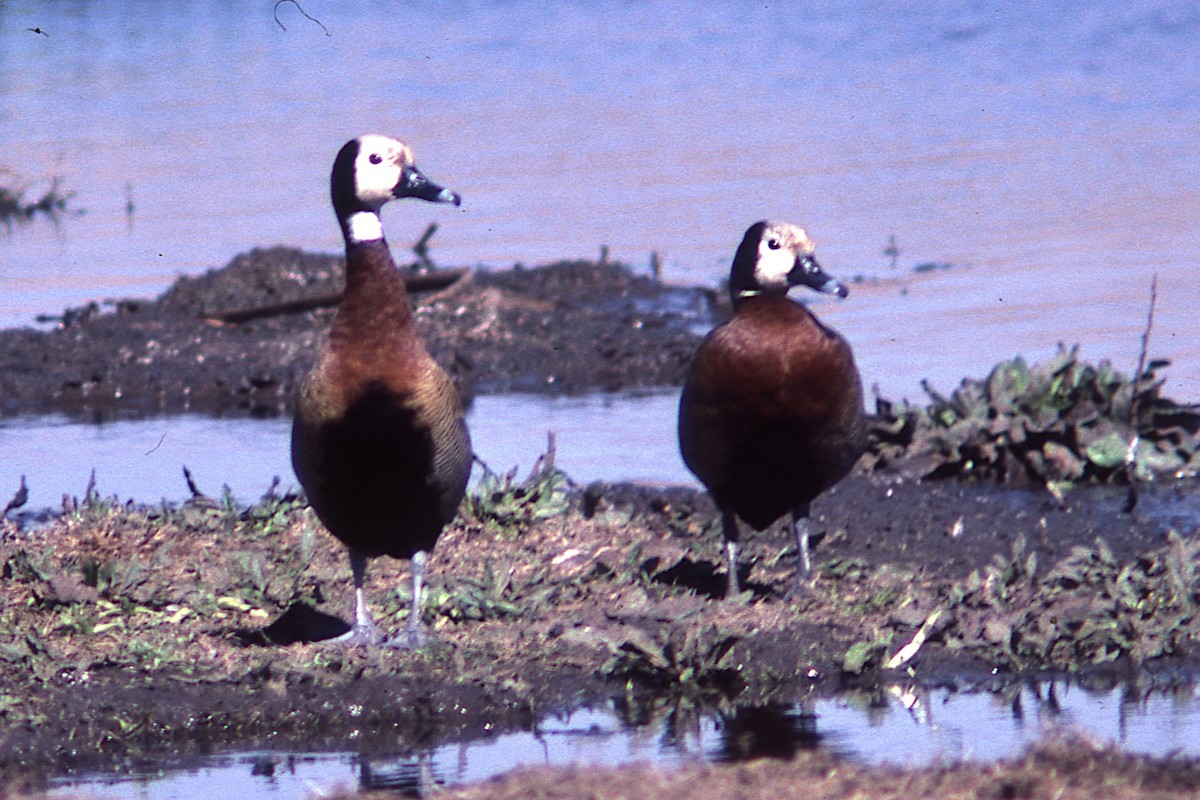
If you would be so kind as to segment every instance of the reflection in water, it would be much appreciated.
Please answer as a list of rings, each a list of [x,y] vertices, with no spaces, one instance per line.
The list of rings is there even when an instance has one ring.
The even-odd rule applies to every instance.
[[[385,767],[374,767],[370,759],[362,758],[358,764],[358,788],[365,791],[385,790],[398,796],[416,798],[432,796],[441,782],[436,779],[433,771],[431,756],[425,752],[404,760],[391,762]]]
[[[727,761],[738,761],[765,757],[788,760],[801,750],[814,749],[820,745],[822,737],[818,731],[818,715],[800,707],[774,704],[762,706],[738,707],[721,719],[721,744],[717,759]]]
[[[988,761],[1012,756],[1048,736],[1072,732],[1096,741],[1114,743],[1136,754],[1200,756],[1200,710],[1194,684],[1180,683],[1166,690],[1149,692],[1131,685],[1094,693],[1057,680],[1008,685],[994,692],[964,692],[896,686],[879,691],[806,701],[802,704],[735,707],[716,713],[678,703],[644,705],[658,709],[635,726],[619,708],[583,709],[541,720],[533,729],[396,755],[250,753],[214,756],[202,765],[149,764],[142,775],[72,777],[52,781],[52,795],[84,792],[91,797],[151,800],[194,797],[218,791],[239,798],[299,797],[339,787],[384,788],[419,797],[431,787],[475,783],[521,766],[647,762],[670,766],[697,759],[736,761],[755,757],[788,758],[802,750],[823,746],[859,763],[913,766],[960,760]]]

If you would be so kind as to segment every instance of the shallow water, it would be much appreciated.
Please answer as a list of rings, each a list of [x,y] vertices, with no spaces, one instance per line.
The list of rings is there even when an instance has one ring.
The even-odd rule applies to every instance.
[[[24,474],[29,492],[28,509],[59,508],[64,494],[82,497],[95,469],[95,490],[103,496],[146,503],[183,500],[190,496],[182,471],[186,466],[200,491],[219,497],[226,485],[241,504],[253,502],[279,478],[282,488],[296,485],[290,462],[290,420],[219,419],[194,415],[181,415],[83,426],[58,416],[0,419],[0,505],[14,494]],[[695,482],[680,460],[674,433],[677,392],[659,394],[555,398],[527,395],[482,396],[476,399],[468,415],[474,450],[490,469],[502,473],[517,467],[522,478],[547,448],[547,431],[555,431],[556,464],[581,485],[595,480],[676,483]]]
[[[186,467],[200,491],[218,498],[227,488],[242,506],[254,502],[278,481],[278,489],[297,487],[290,461],[291,419],[220,419],[196,415],[179,415],[85,426],[61,416],[0,418],[0,504],[15,494],[24,475],[29,495],[22,512],[35,518],[61,507],[64,496],[83,497],[91,483],[100,495],[143,504],[185,501],[190,495],[183,472]],[[523,478],[547,448],[549,432],[554,432],[557,465],[579,486],[598,481],[700,486],[681,461],[675,436],[678,393],[673,391],[553,398],[540,395],[496,395],[476,397],[468,416],[474,452],[491,470],[501,474],[514,469]],[[1188,532],[1200,527],[1200,505],[1180,502],[1169,492],[1156,492],[1145,486],[1138,506],[1141,515],[1159,518],[1163,527]],[[1033,492],[997,488],[995,495],[1023,507],[1041,501]],[[1118,509],[1125,504],[1124,491],[1092,493],[1090,502]],[[477,480],[483,471],[476,466],[472,480]]]
[[[326,199],[329,162],[341,141],[369,129],[399,134],[413,145],[425,172],[464,194],[462,210],[406,205],[384,215],[398,251],[437,220],[431,254],[441,264],[506,265],[596,254],[601,244],[640,269],[657,250],[669,281],[715,285],[746,225],[762,217],[793,219],[808,226],[831,273],[881,279],[853,286],[849,299],[816,306],[853,343],[866,384],[916,399],[921,377],[944,389],[1013,355],[1048,359],[1058,341],[1082,342],[1085,359],[1113,358],[1127,372],[1135,362],[1152,274],[1159,274],[1159,304],[1151,353],[1172,358],[1167,394],[1200,400],[1200,316],[1195,315],[1200,207],[1200,12],[1192,2],[993,5],[836,3],[758,8],[727,2],[692,8],[667,2],[412,4],[392,13],[366,3],[304,4],[333,34],[281,6],[285,32],[271,18],[269,4],[16,1],[0,5],[0,143],[0,184],[28,185],[34,197],[58,174],[86,214],[0,232],[0,325],[32,324],[34,315],[109,297],[155,295],[177,275],[217,267],[248,248],[279,243],[332,252],[341,245]],[[226,482],[242,501],[253,500],[277,475],[290,485],[286,422],[179,418],[88,427],[47,419],[0,422],[0,501],[28,474],[32,507],[55,506],[63,493],[82,494],[93,466],[101,493],[148,502],[186,497],[183,464],[209,494]],[[796,727],[859,759],[920,763],[939,756],[989,758],[1014,752],[1048,725],[1076,724],[1138,752],[1196,751],[1200,733],[1193,692],[1135,702],[1077,691],[1060,694],[1061,714],[1026,691],[1020,716],[991,696],[931,693],[913,713],[896,697],[867,710],[848,700],[818,702]],[[559,462],[574,479],[687,480],[673,440],[674,397],[660,394],[635,414],[594,399],[553,401],[532,412],[521,398],[479,398],[471,418],[476,450],[495,469],[530,466],[556,428]],[[475,780],[524,762],[713,757],[722,751],[722,723],[705,717],[680,737],[658,725],[629,732],[604,709],[542,724],[542,735],[510,734],[432,753],[433,775],[449,783]],[[227,754],[205,766],[86,789],[102,797],[209,797],[217,780],[232,796],[301,797],[315,786],[360,782],[364,761],[349,751],[337,754]],[[410,757],[372,762],[374,774],[413,774]],[[957,268],[913,275],[913,265],[949,261]],[[898,268],[882,253],[891,233],[898,239]]]
[[[0,325],[28,324],[35,314],[106,297],[155,295],[177,275],[217,267],[249,247],[279,243],[327,251],[341,246],[327,203],[328,164],[345,138],[374,129],[409,139],[428,175],[463,192],[462,209],[407,205],[385,215],[393,244],[402,249],[432,220],[441,224],[431,252],[442,264],[506,264],[593,255],[606,243],[613,257],[641,266],[657,250],[670,280],[715,285],[747,224],[762,217],[789,218],[808,226],[831,273],[893,277],[924,261],[947,261],[961,268],[856,289],[845,302],[824,304],[824,314],[854,342],[867,383],[915,397],[923,376],[944,389],[1015,354],[1045,360],[1059,341],[1082,342],[1087,359],[1113,358],[1127,371],[1134,365],[1153,272],[1161,279],[1152,354],[1175,359],[1167,393],[1184,400],[1200,398],[1200,317],[1194,314],[1200,209],[1200,9],[1185,0],[1042,4],[844,3],[691,6],[669,2],[409,4],[390,12],[367,3],[307,4],[330,34],[285,3],[278,27],[267,5],[16,0],[0,6],[0,165],[35,197],[52,175],[61,175],[83,215],[0,233]],[[899,270],[883,252],[891,233],[897,237]]]
[[[91,797],[148,800],[190,800],[220,792],[242,798],[300,798],[336,787],[391,788],[412,793],[432,779],[445,786],[481,781],[519,766],[653,762],[670,767],[691,760],[725,760],[765,755],[784,756],[807,747],[827,747],[859,763],[919,766],[941,761],[988,761],[1017,754],[1025,747],[1054,734],[1082,734],[1094,741],[1119,744],[1130,752],[1162,756],[1172,753],[1200,756],[1200,703],[1192,686],[1139,698],[1117,690],[1095,693],[1064,685],[1037,684],[1008,694],[962,693],[939,690],[919,693],[897,686],[876,696],[818,700],[804,706],[744,709],[731,716],[664,711],[644,725],[626,725],[614,708],[583,709],[541,721],[533,731],[503,733],[483,740],[443,746],[427,754],[364,755],[352,750],[336,753],[253,751],[221,754],[187,764],[153,763],[124,774],[81,775],[53,781],[51,795],[83,790]]]

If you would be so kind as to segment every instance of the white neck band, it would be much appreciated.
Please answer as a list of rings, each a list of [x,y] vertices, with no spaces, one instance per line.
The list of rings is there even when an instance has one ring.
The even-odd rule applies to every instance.
[[[359,211],[352,214],[347,221],[347,229],[349,238],[352,242],[359,243],[383,239],[384,237],[382,225],[379,217],[376,213],[368,211]]]

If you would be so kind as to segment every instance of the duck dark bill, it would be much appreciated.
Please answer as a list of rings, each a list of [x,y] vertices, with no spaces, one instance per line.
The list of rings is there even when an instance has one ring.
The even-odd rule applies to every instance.
[[[400,181],[393,191],[393,195],[398,198],[409,197],[439,203],[452,203],[457,206],[461,206],[461,196],[457,193],[443,187],[429,180],[417,167],[410,165],[404,169]]]
[[[806,286],[822,293],[834,294],[842,298],[848,297],[848,290],[846,286],[836,279],[825,272],[812,254],[797,259],[796,264],[788,276],[789,283],[794,286]]]

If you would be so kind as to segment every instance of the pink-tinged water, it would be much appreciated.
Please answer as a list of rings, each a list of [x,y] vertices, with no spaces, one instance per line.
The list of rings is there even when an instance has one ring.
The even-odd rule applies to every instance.
[[[1191,2],[991,4],[898,3],[714,4],[631,3],[303,4],[331,35],[284,3],[278,28],[269,4],[80,2],[8,2],[0,7],[0,162],[35,194],[51,175],[61,176],[84,215],[0,233],[0,325],[30,324],[35,314],[108,297],[157,294],[177,275],[217,267],[248,247],[280,243],[327,251],[341,244],[327,201],[328,166],[341,142],[367,130],[397,134],[412,144],[426,173],[464,194],[462,210],[407,203],[384,214],[392,243],[400,249],[436,220],[433,255],[440,263],[505,265],[593,255],[606,243],[613,256],[640,266],[659,251],[669,280],[712,285],[721,277],[744,228],[761,217],[804,223],[831,273],[889,278],[820,308],[854,343],[866,381],[890,395],[919,396],[922,377],[944,390],[1014,354],[1045,360],[1060,340],[1133,369],[1153,274],[1159,275],[1159,305],[1150,353],[1173,360],[1167,391],[1182,400],[1200,400],[1200,277],[1200,9]],[[925,260],[951,262],[955,270],[902,276]],[[882,251],[893,233],[901,250],[896,273]]]

